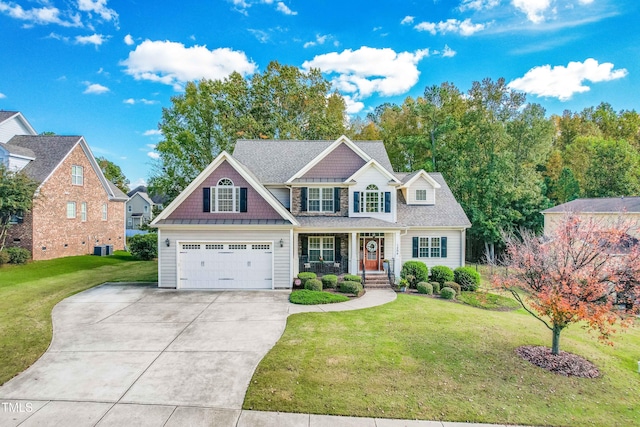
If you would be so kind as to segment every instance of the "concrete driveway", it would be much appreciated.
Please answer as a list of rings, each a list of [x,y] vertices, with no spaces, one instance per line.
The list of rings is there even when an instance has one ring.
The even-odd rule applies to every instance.
[[[236,425],[247,387],[257,364],[283,333],[289,308],[288,291],[236,291],[224,292],[163,290],[153,286],[106,284],[73,296],[58,304],[53,311],[54,334],[50,348],[38,361],[23,373],[0,387],[0,426],[62,425],[85,426],[135,425],[139,426]]]

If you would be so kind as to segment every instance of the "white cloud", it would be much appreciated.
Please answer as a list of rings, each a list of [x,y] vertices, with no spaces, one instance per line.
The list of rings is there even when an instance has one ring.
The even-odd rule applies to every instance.
[[[134,181],[129,184],[129,189],[131,190],[139,186],[147,186],[147,181],[143,178],[138,178],[138,179]]]
[[[154,136],[161,135],[161,131],[157,129],[151,129],[146,131],[142,134],[145,136]],[[154,145],[150,148],[155,148],[155,145]]]
[[[6,95],[0,92],[0,99],[2,99],[6,98]]]
[[[360,112],[364,109],[364,103],[360,101],[355,101],[351,96],[347,95],[343,95],[343,100],[344,98],[346,109],[345,107],[345,112],[348,114],[356,114]]]
[[[512,0],[513,6],[526,14],[528,20],[534,23],[539,23],[545,20],[544,12],[550,8],[551,4],[551,0]]]
[[[585,5],[587,5],[593,3],[594,0],[578,0],[579,3]]]
[[[130,46],[134,44],[134,42],[133,37],[129,34],[127,34],[124,38],[123,40],[125,44]]]
[[[69,14],[63,17],[61,11],[55,7],[46,5],[39,8],[23,9],[20,5],[10,2],[0,1],[0,12],[5,14],[13,18],[27,22],[26,26],[56,24],[65,27],[81,27],[82,23],[78,14]]]
[[[495,7],[500,4],[500,0],[462,0],[462,1],[458,9],[463,12],[469,10],[477,10],[475,11],[487,10]]]
[[[277,5],[276,10],[286,15],[297,15],[298,13],[299,12],[292,11],[287,5],[282,2],[278,2]]]
[[[465,19],[463,22],[456,19],[449,19],[446,21],[440,21],[439,23],[427,22],[422,22],[414,26],[415,29],[419,31],[426,31],[434,35],[438,33],[444,34],[449,33],[457,33],[463,36],[470,36],[477,32],[485,29],[485,24],[473,24],[470,19]]]
[[[134,104],[140,103],[146,105],[152,105],[157,104],[160,102],[156,100],[149,100],[144,98],[140,99],[129,98],[124,100],[123,99],[123,103],[131,105],[136,105]]]
[[[401,20],[401,24],[404,25],[412,24],[414,21],[415,16],[411,16],[407,15]]]
[[[441,55],[444,57],[452,57],[456,55],[458,53],[452,49],[447,45],[446,44],[441,53]]]
[[[65,42],[69,42],[69,37],[65,36],[52,32],[45,38],[48,38],[58,40]]]
[[[114,10],[107,7],[107,0],[78,0],[78,9],[81,11],[86,12],[90,14],[93,13],[99,16],[106,21],[112,21],[117,22],[118,14]]]
[[[257,29],[251,29],[251,28],[246,30],[255,36],[257,40],[261,43],[267,43],[270,39],[270,34],[265,31]]]
[[[350,95],[356,100],[368,97],[376,93],[386,97],[405,93],[418,82],[420,72],[417,68],[417,64],[420,60],[429,55],[428,49],[397,53],[389,48],[378,49],[364,46],[357,50],[347,49],[340,53],[334,52],[316,56],[312,61],[305,61],[302,65],[303,69],[318,68],[324,73],[335,74],[331,81],[339,91]]]
[[[101,94],[111,91],[106,87],[100,84],[87,82],[83,83],[88,86],[87,87],[83,93],[84,94]]]
[[[570,62],[566,67],[545,65],[535,67],[530,70],[522,77],[516,79],[509,83],[510,88],[526,92],[541,97],[548,97],[557,98],[561,101],[566,101],[572,98],[573,94],[586,92],[590,90],[589,86],[584,85],[585,80],[594,83],[624,78],[629,72],[625,69],[613,70],[615,64],[609,63],[600,64],[595,59],[590,58],[582,62]]]
[[[160,157],[159,153],[158,153],[154,151],[149,151],[151,152],[147,152],[147,156],[155,160],[159,159]]]
[[[134,105],[135,103],[135,99],[131,98],[123,100],[123,103],[131,105]]]
[[[324,44],[330,36],[328,35],[323,35],[317,34],[316,37],[315,41],[311,41],[304,43],[303,47],[306,48]]]
[[[167,84],[179,88],[182,83],[203,78],[212,79],[221,79],[236,71],[243,75],[253,74],[257,67],[255,63],[249,60],[243,51],[235,51],[229,48],[218,48],[211,51],[204,46],[185,47],[182,43],[166,41],[157,41],[145,40],[130,53],[127,59],[119,63],[126,67],[125,72],[138,80],[147,80]]]
[[[109,37],[101,34],[95,34],[88,36],[75,36],[75,43],[78,44],[84,45],[88,44],[92,44],[96,46],[96,47],[101,45],[107,41]]]

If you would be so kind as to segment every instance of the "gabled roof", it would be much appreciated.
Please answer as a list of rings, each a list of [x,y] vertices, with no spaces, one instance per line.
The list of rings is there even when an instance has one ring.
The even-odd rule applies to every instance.
[[[30,133],[32,135],[37,135],[36,131],[21,113],[16,111],[8,111],[0,110],[0,125],[5,122],[13,118],[15,118],[21,122]]]
[[[457,201],[440,173],[429,173],[428,175],[441,186],[436,192],[437,203],[433,205],[408,205],[400,190],[397,194],[398,199],[397,208],[397,222],[405,226],[418,227],[462,227],[466,228],[472,226],[464,211]]]
[[[124,193],[106,179],[91,152],[90,148],[82,136],[53,136],[31,135],[16,135],[6,144],[11,146],[29,150],[34,154],[35,159],[29,162],[22,170],[26,174],[40,184],[40,188],[54,172],[57,168],[67,157],[77,145],[81,146],[100,181],[105,191],[110,199],[118,201],[126,201],[128,198]]]
[[[379,164],[375,159],[371,159],[350,177],[345,180],[346,183],[358,180],[356,178],[360,176],[367,169],[373,167],[377,169],[391,181],[395,182],[396,184],[400,184],[400,182],[391,171],[386,169]]]
[[[401,179],[402,184],[402,188],[407,188],[411,186],[411,184],[421,177],[428,181],[434,188],[441,188],[440,184],[432,177],[428,173],[421,169],[421,170],[412,173],[407,175]]]
[[[143,185],[140,185],[131,190],[126,194],[130,197],[132,197],[135,193],[142,192],[146,193],[148,192],[147,187]]]
[[[155,203],[151,199],[146,192],[140,191],[136,191],[138,192],[134,192],[129,198],[129,200],[131,200],[135,197],[137,196],[141,198],[147,203],[150,205],[154,205]]]
[[[548,213],[563,213],[567,212],[578,213],[612,213],[616,214],[625,213],[640,213],[640,197],[616,197],[612,198],[591,198],[577,199],[542,211],[543,214]]]
[[[282,184],[286,182],[295,174],[315,159],[325,150],[337,142],[333,140],[316,140],[312,141],[306,140],[238,140],[233,153],[233,157],[254,173],[258,180],[264,184]],[[380,165],[389,171],[393,170],[384,145],[382,141],[355,141],[351,143],[371,158],[376,160]]]
[[[250,170],[225,151],[222,151],[181,193],[152,221],[151,225],[155,225],[159,223],[167,223],[165,221],[176,208],[188,198],[211,174],[223,161],[227,161],[258,193],[264,199],[281,215],[283,219],[287,220],[292,224],[298,224],[294,216],[261,184]]]
[[[31,160],[35,159],[35,153],[31,150],[27,148],[16,146],[8,143],[4,144],[0,143],[0,147],[8,151],[11,155],[26,158]]]

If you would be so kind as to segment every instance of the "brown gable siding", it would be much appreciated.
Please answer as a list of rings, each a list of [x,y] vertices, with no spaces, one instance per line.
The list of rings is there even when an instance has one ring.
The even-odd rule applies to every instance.
[[[124,202],[109,201],[105,190],[82,147],[78,144],[42,186],[39,195],[34,198],[34,205],[31,215],[25,216],[25,223],[15,228],[16,234],[22,231],[23,235],[10,236],[11,240],[7,240],[8,246],[13,244],[13,238],[20,238],[21,242],[15,246],[24,247],[32,251],[34,260],[40,260],[93,253],[93,246],[106,244],[113,245],[115,250],[123,250],[125,245],[124,228]],[[83,166],[84,181],[82,186],[71,184],[71,165]],[[76,218],[70,219],[66,218],[67,202],[76,202]],[[83,202],[87,202],[87,221],[81,222],[81,206]],[[107,221],[102,221],[102,206],[106,202],[108,207]],[[31,239],[24,234],[31,232]]]
[[[362,167],[367,162],[346,145],[342,143],[310,169],[302,178],[337,178],[346,179],[352,175]]]
[[[251,219],[282,219],[280,214],[225,160],[212,172],[210,176],[171,213],[167,219]],[[220,179],[227,178],[231,179],[236,187],[247,187],[247,212],[229,213],[203,212],[203,188],[208,187],[215,187]]]

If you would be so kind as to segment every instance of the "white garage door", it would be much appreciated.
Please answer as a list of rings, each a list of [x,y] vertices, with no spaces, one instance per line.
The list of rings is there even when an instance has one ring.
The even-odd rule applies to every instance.
[[[272,243],[259,242],[185,242],[179,244],[179,287],[183,289],[272,289],[273,277],[272,259],[273,255]]]

